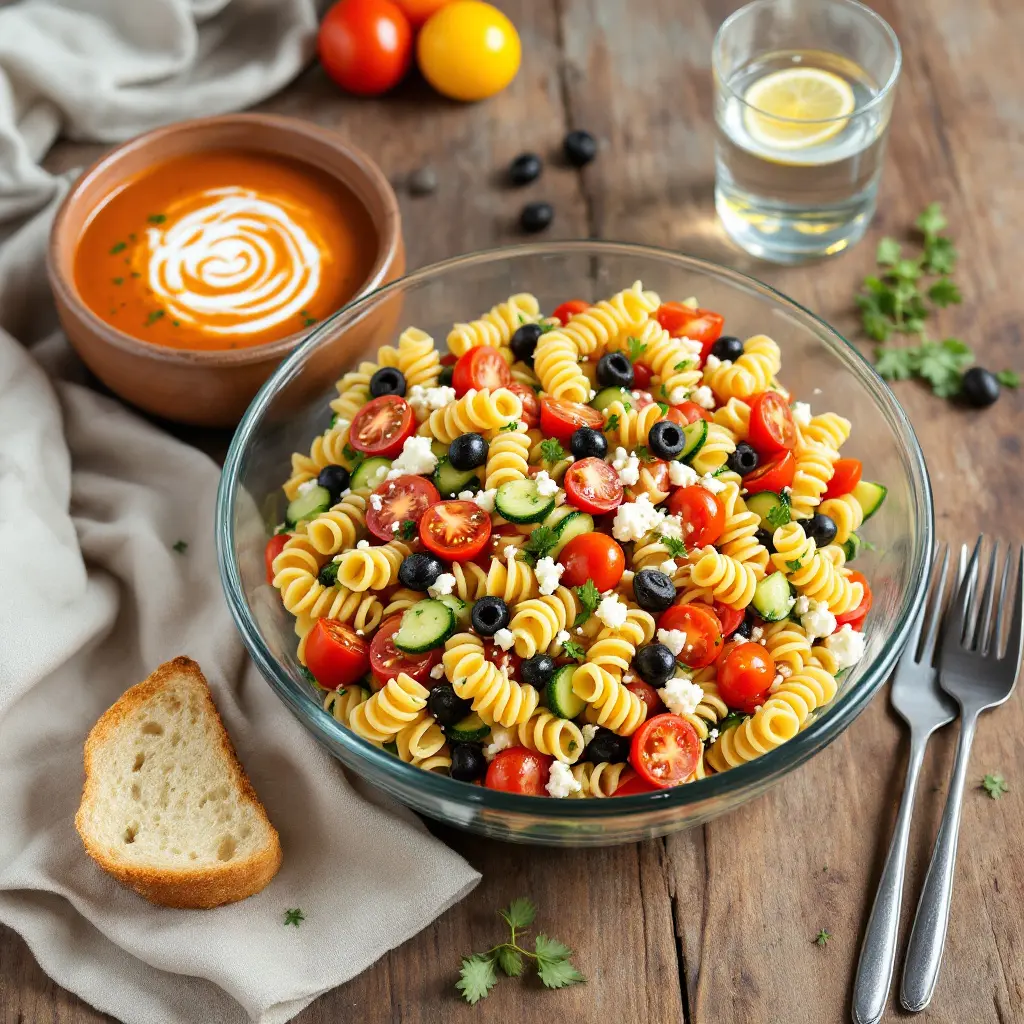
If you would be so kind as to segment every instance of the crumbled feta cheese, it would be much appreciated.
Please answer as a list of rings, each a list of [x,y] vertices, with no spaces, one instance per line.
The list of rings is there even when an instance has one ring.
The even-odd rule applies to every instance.
[[[569,766],[562,762],[555,760],[549,770],[549,779],[545,787],[549,795],[554,798],[565,798],[574,793],[581,792],[582,784],[575,779]]]
[[[678,658],[687,640],[687,634],[683,631],[675,629],[668,630],[660,628],[657,632],[657,640],[669,649],[672,653],[674,657]]]
[[[723,481],[707,472],[697,482],[699,485],[713,494],[717,494],[721,492],[727,487]]]
[[[719,730],[716,728],[714,728],[709,731],[708,736],[708,742],[713,743],[718,740],[719,734]]]
[[[799,401],[793,404],[792,413],[795,423],[802,427],[809,426],[811,419],[811,410],[809,404]]]
[[[458,493],[457,497],[461,500],[466,500],[468,501],[473,500],[475,492],[468,489]]]
[[[690,466],[678,461],[670,461],[668,464],[670,482],[672,486],[681,487],[690,486],[698,482],[699,476],[695,470]]]
[[[434,584],[428,587],[428,594],[434,598],[451,594],[456,584],[456,577],[450,573],[443,573],[439,575]]]
[[[364,631],[360,629],[356,629],[356,634],[360,636],[364,635]]]
[[[577,627],[576,630],[577,635],[582,635],[584,631],[582,627],[581,625],[581,627]]]
[[[398,522],[393,523],[391,528],[393,533],[397,533],[400,527],[400,523]]]
[[[751,629],[751,639],[756,642],[761,640],[764,635],[764,631],[763,627],[756,626]]]
[[[454,388],[446,386],[436,387],[424,387],[420,385],[413,385],[406,396],[406,400],[412,409],[418,421],[426,420],[432,411],[444,408],[457,400]]]
[[[690,400],[705,409],[712,410],[715,408],[715,398],[709,386],[701,385],[691,393]]]
[[[358,541],[356,545],[356,549],[363,550],[370,548],[369,540],[363,539]]]
[[[703,345],[700,341],[686,337],[682,337],[675,339],[682,347],[690,353],[690,355],[699,357],[703,349]]]
[[[864,656],[866,641],[864,634],[856,631],[848,624],[844,624],[840,629],[827,637],[825,644],[836,658],[840,671],[855,664]]]
[[[482,509],[487,512],[493,512],[496,489],[490,489],[477,492],[472,499]]]
[[[789,665],[781,664],[777,666],[778,673],[785,679],[788,678],[792,675],[792,669]]]
[[[639,459],[634,453],[628,452],[622,447],[616,447],[611,467],[617,471],[620,482],[626,487],[637,483],[639,479]]]
[[[589,394],[589,399],[587,400],[592,401],[596,396],[596,391],[592,389],[590,389]]]
[[[654,506],[647,494],[640,494],[635,502],[630,502],[620,505],[614,518],[612,531],[615,539],[621,541],[637,541],[657,527],[665,517],[665,513]]]
[[[534,477],[534,482],[540,495],[544,497],[551,497],[559,490],[557,482],[551,479],[546,471],[542,470]]]
[[[782,487],[781,493],[787,496],[791,496],[793,492],[792,491],[792,487],[788,485]]]
[[[596,725],[588,722],[581,727],[585,745],[589,745],[598,731],[599,727]]]
[[[490,761],[502,750],[518,745],[518,739],[514,731],[495,724],[491,729],[490,742],[482,749],[486,760]]]
[[[408,474],[417,475],[432,473],[436,467],[438,462],[437,456],[431,451],[431,437],[414,435],[407,438],[404,443],[402,452],[393,462],[386,479],[391,480]]]
[[[809,600],[805,596],[797,599],[796,605],[800,605],[802,601],[807,601],[806,609],[802,612],[798,612],[802,626],[809,636],[820,637],[826,637],[835,632],[837,623],[835,617],[829,609],[826,602]]]
[[[623,682],[627,684],[633,682],[635,678],[633,674],[629,672],[625,672],[623,676]]]
[[[705,369],[714,370],[724,367],[730,367],[732,364],[731,360],[722,360],[710,352],[705,361]]]
[[[638,400],[640,397],[640,391],[636,390],[631,391],[631,393],[632,399]]]
[[[659,528],[660,533],[662,537],[678,540],[682,540],[683,523],[679,516],[666,516],[662,521]]]
[[[308,494],[310,491],[319,486],[317,479],[315,478],[300,483],[297,489],[297,493],[304,496]]]
[[[620,627],[626,622],[628,607],[619,600],[618,595],[614,594],[603,598],[596,608],[595,614],[606,627],[614,629]]]
[[[432,679],[440,679],[444,677],[445,671],[443,664],[439,663],[432,667],[429,674]]]
[[[514,634],[507,628],[501,628],[494,633],[492,641],[504,651],[510,650],[514,643]]]
[[[555,637],[555,642],[560,645],[564,644],[571,639],[570,633],[566,630],[560,630]]]
[[[383,508],[383,500],[381,496],[375,493],[370,496],[370,503],[373,509],[379,511]]]
[[[687,388],[682,386],[677,386],[670,391],[667,396],[669,404],[674,405],[678,405],[687,400],[689,396],[689,392]]]
[[[504,560],[513,560],[517,557],[518,551],[517,545],[512,544],[504,546],[503,553]]]
[[[538,584],[540,594],[546,596],[553,594],[559,584],[560,579],[565,567],[556,563],[549,555],[538,560],[534,570]]]
[[[704,695],[701,687],[686,676],[679,676],[669,680],[663,688],[658,691],[663,701],[670,711],[678,715],[694,714]]]
[[[769,688],[769,693],[773,693],[784,683],[784,676],[779,672],[777,672]]]
[[[796,598],[793,609],[799,617],[809,612],[810,607],[810,600],[805,595],[801,595]]]
[[[821,387],[817,387],[813,389],[812,394],[816,396],[819,395],[823,393]]]
[[[670,558],[661,563],[658,567],[659,571],[671,577],[675,574],[677,567],[675,560]]]

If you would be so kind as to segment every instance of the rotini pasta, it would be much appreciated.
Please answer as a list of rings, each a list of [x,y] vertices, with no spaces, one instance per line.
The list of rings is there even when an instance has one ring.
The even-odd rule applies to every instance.
[[[521,723],[517,729],[517,736],[521,744],[528,749],[551,756],[562,762],[571,763],[579,758],[585,745],[582,733],[578,726],[570,720],[559,717],[544,709],[537,709],[527,721]]]
[[[391,740],[404,728],[420,719],[427,700],[428,690],[403,672],[385,683],[382,689],[354,708],[350,716],[349,725],[356,734],[374,743],[382,744]]]
[[[479,391],[471,391],[451,405],[443,409],[435,410],[421,427],[421,433],[425,432],[444,444],[449,444],[457,437],[468,432],[497,432],[508,423],[519,421],[522,411],[522,404],[519,397],[505,388],[499,388],[492,393],[485,388]]]
[[[778,528],[773,535],[773,543],[776,550],[772,557],[775,567],[786,575],[798,592],[813,600],[825,602],[832,614],[841,614],[859,606],[864,595],[862,583],[850,580],[827,558],[817,551],[813,540],[807,537],[801,525],[795,522]]]
[[[581,785],[581,790],[571,795],[577,798],[593,797],[598,798],[605,798],[613,796],[620,785],[630,780],[636,774],[626,762],[617,763],[603,762],[595,764],[588,762],[574,764],[572,771],[573,778]]]
[[[353,591],[382,590],[396,582],[400,564],[411,552],[407,545],[397,540],[381,546],[360,548],[344,552],[335,557],[338,585]]]
[[[436,386],[440,371],[440,357],[430,336],[417,328],[411,327],[402,332],[399,338],[397,357],[397,367],[402,373],[408,386]]]
[[[510,680],[498,666],[486,660],[482,642],[474,633],[459,633],[447,640],[442,661],[447,679],[451,682],[457,695],[472,702],[472,709],[488,724],[497,724],[510,728],[528,720],[536,709],[539,702],[539,695],[533,687]]]
[[[748,398],[771,387],[773,379],[781,367],[781,355],[778,345],[771,339],[763,335],[757,335],[744,342],[744,352],[734,363],[722,362],[714,369],[705,369],[703,378],[720,402],[726,402],[731,398]]]
[[[511,480],[526,478],[529,469],[530,441],[525,424],[520,423],[516,431],[502,431],[492,438],[489,444],[485,473],[484,488],[494,489]]]
[[[521,324],[537,321],[540,307],[537,299],[529,293],[521,293],[512,296],[504,302],[497,305],[479,319],[468,323],[456,324],[447,337],[448,351],[460,357],[472,348],[483,345],[506,350],[512,334]]]

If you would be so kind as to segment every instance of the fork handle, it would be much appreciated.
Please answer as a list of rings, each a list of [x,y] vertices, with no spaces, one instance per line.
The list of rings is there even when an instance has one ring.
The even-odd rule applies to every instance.
[[[912,732],[905,786],[892,838],[867,926],[857,969],[852,1002],[852,1019],[855,1024],[877,1024],[884,1011],[893,974],[910,827],[918,779],[930,733]]]
[[[944,948],[951,902],[963,792],[978,715],[977,711],[963,713],[955,761],[944,811],[910,936],[901,987],[901,1002],[905,1009],[915,1012],[923,1010],[929,1003],[936,987]]]

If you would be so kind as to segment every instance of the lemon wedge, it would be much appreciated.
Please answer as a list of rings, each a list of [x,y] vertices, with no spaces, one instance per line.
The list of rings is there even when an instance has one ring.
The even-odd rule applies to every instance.
[[[812,67],[792,67],[768,74],[754,82],[745,93],[745,125],[752,138],[762,145],[777,150],[792,151],[818,145],[842,131],[855,107],[854,93],[848,82],[832,72]]]

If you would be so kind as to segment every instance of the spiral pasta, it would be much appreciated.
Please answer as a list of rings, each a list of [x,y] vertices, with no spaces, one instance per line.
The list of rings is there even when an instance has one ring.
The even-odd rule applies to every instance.
[[[491,565],[486,577],[485,592],[488,596],[500,597],[510,606],[537,596],[538,590],[536,578],[532,569],[527,563],[512,557],[503,560],[495,557],[491,560]]]
[[[359,686],[350,686],[339,690],[329,691],[324,698],[324,709],[343,725],[349,726],[352,714],[355,709],[370,698],[370,692]]]
[[[369,386],[371,377],[380,367],[377,363],[365,361],[359,364],[358,370],[346,373],[335,384],[339,396],[329,404],[338,419],[350,423],[363,405],[370,400]]]
[[[302,484],[317,478],[321,470],[328,465],[346,465],[344,449],[348,443],[349,431],[349,422],[339,423],[313,440],[308,456],[296,452],[291,456],[292,470],[290,477],[283,487],[284,493],[290,502],[295,499]]]
[[[515,431],[503,431],[494,436],[489,443],[486,465],[484,488],[489,489],[496,488],[512,480],[525,478],[529,468],[530,441],[525,424],[520,423]]]
[[[838,452],[850,435],[852,427],[850,421],[834,413],[826,413],[811,417],[809,424],[799,429],[800,435],[806,440],[823,445]]]
[[[800,439],[794,451],[796,463],[790,498],[791,509],[795,517],[806,518],[813,515],[834,473],[834,464],[838,457],[838,453],[825,445],[816,442]]]
[[[714,474],[724,466],[729,456],[736,450],[736,443],[732,434],[724,427],[716,423],[711,423],[708,427],[707,437],[704,443],[691,460],[692,467],[699,474]]]
[[[810,662],[812,654],[810,642],[804,629],[797,623],[787,620],[767,624],[763,627],[766,650],[772,655],[776,666],[784,665],[792,671],[798,671]]]
[[[472,348],[483,345],[500,349],[507,348],[512,335],[521,324],[537,320],[540,308],[538,300],[530,293],[520,293],[511,296],[504,302],[497,305],[477,320],[467,323],[457,323],[447,337],[448,350],[455,356],[461,356]]]
[[[713,414],[713,422],[727,429],[737,441],[746,440],[749,435],[750,419],[751,412],[749,404],[739,398],[732,397],[722,406],[715,410]]]
[[[835,540],[836,545],[844,544],[855,531],[862,525],[864,517],[863,508],[856,497],[852,493],[822,501],[818,511],[828,516],[835,522],[837,529]]]
[[[704,371],[704,380],[720,401],[725,402],[731,398],[748,398],[755,394],[769,389],[775,376],[781,368],[781,355],[778,345],[765,335],[758,335],[748,339],[744,344],[744,353],[733,364],[725,360],[713,369]]]
[[[561,330],[556,327],[542,335],[537,344],[534,355],[534,369],[544,391],[554,398],[583,403],[587,401],[592,390],[589,379],[584,374],[578,364],[579,352],[575,341]]]
[[[658,295],[643,290],[641,282],[637,281],[631,287],[595,304],[572,316],[561,330],[575,342],[579,355],[587,356],[607,348],[624,334],[640,328],[649,315],[657,309],[659,302]]]
[[[838,615],[857,607],[863,598],[864,593],[862,584],[858,581],[852,581],[816,550],[815,542],[806,536],[800,523],[794,522],[778,528],[773,535],[773,541],[776,551],[771,557],[776,568],[786,574],[792,585],[801,593],[811,599],[825,602],[832,613]]]
[[[365,533],[365,514],[368,491],[353,491],[326,512],[309,521],[306,526],[306,533],[312,546],[322,555],[333,555],[345,548],[354,547],[357,542]]]
[[[635,773],[628,763],[620,763],[602,762],[595,764],[591,762],[579,762],[572,767],[573,778],[581,785],[580,791],[571,795],[575,798],[605,798],[613,796],[620,786],[634,777]]]
[[[403,331],[399,338],[397,354],[397,367],[402,373],[408,386],[420,385],[426,387],[437,386],[441,367],[439,355],[430,336],[418,328],[411,327]]]
[[[757,574],[752,566],[720,553],[714,549],[705,548],[699,558],[694,562],[691,572],[691,580],[699,587],[710,589],[714,598],[734,609],[743,610],[748,606],[753,598],[757,580]]]
[[[665,400],[674,403],[680,400],[682,396],[674,393],[678,391],[688,393],[700,384],[702,375],[695,365],[695,359],[686,338],[674,338],[654,319],[648,319],[637,334],[609,345],[609,351],[626,349],[630,343],[636,348],[645,364],[652,371],[651,386],[655,393]]]
[[[407,545],[398,541],[393,541],[387,544],[375,547],[358,548],[344,552],[336,557],[338,585],[353,591],[380,590],[392,585],[396,580],[402,560],[408,557],[412,550]]]
[[[470,602],[477,600],[488,593],[488,573],[473,562],[454,562],[451,567],[451,571],[456,580],[453,592],[461,601]]]
[[[647,443],[650,429],[665,416],[658,405],[649,405],[644,408],[633,406],[627,409],[623,402],[616,400],[609,404],[605,411],[605,425],[604,430],[610,448],[616,445],[630,451]]]
[[[768,563],[769,553],[756,537],[760,526],[760,517],[749,511],[739,494],[739,487],[734,483],[728,483],[719,496],[725,512],[725,522],[722,533],[716,543],[722,554],[754,568],[757,576],[762,576]]]
[[[571,763],[579,758],[585,746],[583,735],[578,726],[570,720],[556,716],[546,709],[541,708],[535,711],[528,720],[519,724],[517,734],[520,743],[529,750],[552,756],[565,763]]]
[[[419,716],[400,730],[395,737],[398,757],[405,762],[422,767],[426,761],[433,761],[435,767],[449,766],[451,762],[448,752],[444,733],[432,716],[424,709]],[[434,761],[440,753],[442,755],[439,761]]]
[[[578,598],[572,590],[559,586],[552,595],[529,599],[516,603],[509,627],[514,638],[516,654],[527,659],[537,653],[544,653],[551,647],[557,634],[571,626],[580,609]]]
[[[498,666],[486,660],[481,640],[473,633],[458,633],[447,640],[442,661],[446,675],[458,696],[471,701],[473,710],[488,724],[499,724],[510,729],[528,720],[536,709],[539,702],[539,695],[533,687],[510,680]]]
[[[403,672],[388,681],[382,689],[360,704],[352,711],[349,722],[351,728],[358,735],[374,743],[382,744],[394,738],[404,728],[419,719],[426,704],[428,690]]]
[[[607,728],[623,736],[631,735],[646,718],[647,706],[642,700],[624,686],[620,679],[603,667],[588,661],[574,670],[571,682],[573,692],[590,706],[584,711],[588,721]]]
[[[478,391],[470,390],[464,396],[445,408],[433,411],[420,429],[420,433],[426,433],[444,444],[449,444],[462,434],[472,432],[483,433],[498,431],[507,424],[520,419],[522,412],[522,404],[520,398],[508,389],[498,388],[493,393],[485,388]]]

